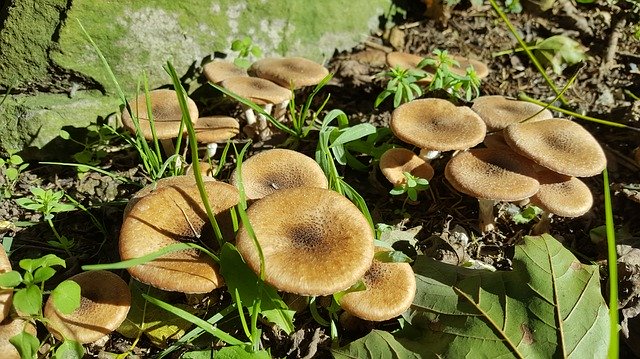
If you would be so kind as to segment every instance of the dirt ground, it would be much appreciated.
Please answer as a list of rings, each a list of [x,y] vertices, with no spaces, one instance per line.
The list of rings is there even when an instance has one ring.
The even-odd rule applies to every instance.
[[[436,19],[426,18],[424,5],[414,3],[407,11],[406,19],[396,15],[397,26],[382,29],[350,52],[336,54],[327,65],[336,76],[318,97],[331,94],[326,110],[340,109],[346,112],[353,123],[366,122],[387,127],[392,107],[389,100],[375,110],[373,103],[386,84],[378,74],[385,70],[385,53],[395,49],[425,56],[438,49],[480,60],[489,65],[490,75],[481,84],[481,94],[517,97],[521,93],[543,101],[552,101],[555,96],[524,52],[493,57],[496,52],[517,48],[517,43],[489,5],[478,7],[463,5],[445,9]],[[541,13],[532,5],[519,14],[510,14],[509,18],[527,43],[557,35],[565,35],[579,42],[588,51],[583,66],[568,67],[562,74],[547,73],[558,87],[562,88],[577,70],[579,75],[564,94],[572,111],[598,118],[640,128],[640,101],[633,96],[640,96],[640,39],[636,36],[638,16],[630,2],[620,1],[615,6],[604,3],[575,5],[568,1],[558,1],[551,10]],[[515,224],[510,218],[508,204],[499,205],[498,230],[482,237],[477,227],[477,200],[455,191],[444,178],[443,169],[451,154],[446,154],[433,162],[436,175],[430,183],[430,190],[420,196],[417,202],[405,203],[403,198],[388,196],[389,186],[374,165],[369,173],[344,169],[344,178],[364,196],[376,222],[408,229],[420,227],[416,235],[418,250],[442,260],[454,262],[467,258],[478,259],[499,269],[510,269],[510,247],[531,230],[532,224]],[[57,228],[65,235],[78,241],[65,273],[56,277],[60,280],[79,271],[81,264],[118,261],[116,246],[124,205],[138,187],[120,183],[107,176],[93,173],[79,177],[74,169],[32,164],[21,177],[14,193],[14,198],[28,195],[28,188],[36,184],[49,188],[62,189],[89,209],[105,228],[107,233],[100,233],[87,215],[81,211],[58,214],[55,218]],[[632,151],[640,145],[640,132],[576,120],[593,134],[605,149],[613,197],[614,223],[621,230],[618,241],[633,247],[640,238],[640,166]],[[586,215],[573,219],[555,218],[550,232],[585,262],[601,262],[606,256],[606,244],[589,231],[604,224],[603,180],[601,176],[584,179],[593,192],[595,204]],[[13,237],[13,261],[53,252],[64,257],[65,253],[45,244],[54,237],[47,225],[19,226],[26,222],[40,222],[42,217],[17,206],[11,199],[0,204],[0,219],[16,223],[18,227],[2,234],[5,238]],[[328,356],[328,337],[325,329],[314,325],[308,314],[299,318],[300,330],[292,338],[265,329],[264,340],[276,355],[299,358],[313,352],[318,357]],[[113,149],[100,165],[107,170],[139,182],[145,181],[135,153],[130,149],[117,150],[122,143],[113,143]],[[636,309],[640,282],[636,278],[640,268],[631,266],[620,297],[629,299],[624,305]],[[101,350],[113,351],[126,350],[132,341],[114,333],[103,346],[92,346],[90,357],[97,357]],[[640,355],[636,331],[630,330],[630,347],[622,349],[625,356]],[[143,338],[133,353],[145,357],[157,351]],[[462,246],[453,239],[461,231],[474,240]],[[252,151],[257,152],[274,146],[273,142],[255,144]],[[315,143],[300,147],[301,151],[311,154]],[[631,311],[627,311],[630,327],[636,324]],[[392,324],[383,322],[378,328],[391,328]],[[229,166],[222,174],[222,179],[229,175]]]

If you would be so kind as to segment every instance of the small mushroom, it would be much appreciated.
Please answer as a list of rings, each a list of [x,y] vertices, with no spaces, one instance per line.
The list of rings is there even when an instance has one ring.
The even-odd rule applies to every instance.
[[[36,336],[37,333],[36,328],[32,323],[19,317],[7,316],[0,324],[0,352],[3,359],[21,359],[21,355],[13,344],[11,344],[9,340],[13,337],[23,332]]]
[[[206,144],[207,154],[206,152],[207,159],[212,158],[215,154],[218,146],[217,144],[228,140],[236,136],[239,132],[239,123],[235,118],[227,116],[207,116],[198,119],[194,127],[197,142]]]
[[[348,288],[362,278],[370,266],[374,256],[373,230],[358,208],[345,197],[328,189],[308,187],[299,187],[277,191],[257,201],[248,208],[247,214],[263,253],[265,281],[279,290],[296,294],[311,296],[329,295]],[[260,274],[260,258],[257,250],[245,227],[241,226],[236,238],[237,248],[253,271]]]
[[[416,282],[414,273],[409,263],[390,263],[382,262],[374,258],[363,278],[366,290],[346,293],[340,300],[340,306],[346,311],[362,319],[373,321],[384,321],[399,316],[409,308],[415,296],[416,290]],[[375,252],[378,253],[390,250],[380,247],[376,247]]]
[[[419,68],[418,65],[424,58],[418,55],[413,54],[404,52],[394,51],[387,53],[386,57],[386,61],[387,65],[391,68],[399,68],[405,70],[410,70],[423,71],[425,76],[417,80],[418,84],[428,85],[431,81],[433,77],[433,69],[428,68]]]
[[[223,61],[212,61],[203,66],[203,71],[204,75],[210,82],[218,84],[227,79],[232,77],[243,76],[248,76],[247,71],[243,68],[236,66],[233,62]]]
[[[248,71],[251,75],[268,80],[288,89],[295,90],[303,87],[316,85],[329,74],[328,70],[322,65],[308,59],[300,57],[289,57],[285,58],[266,58],[256,61],[249,67]]]
[[[0,289],[0,322],[6,318],[11,308],[13,296],[13,289],[9,288],[7,289]],[[11,264],[4,248],[0,243],[0,273],[8,272],[12,270]]]
[[[418,146],[421,150],[420,157],[428,161],[438,156],[440,151],[463,150],[470,148],[482,142],[486,133],[486,125],[479,116],[468,107],[464,106],[459,107],[446,100],[430,98],[411,101],[400,106],[393,111],[390,126],[394,134],[402,141]]]
[[[309,187],[328,188],[328,181],[321,167],[311,158],[296,151],[285,149],[273,149],[263,151],[248,158],[242,165],[242,176],[245,193],[248,200],[254,201],[281,189],[301,187]],[[232,173],[230,180],[231,184],[239,186],[237,170]]]
[[[384,152],[380,158],[379,167],[384,176],[388,179],[390,183],[396,186],[406,183],[405,171],[414,176],[431,180],[434,174],[434,170],[432,166],[414,153],[414,152],[404,148],[393,148]]]
[[[539,105],[533,103],[511,99],[498,95],[481,96],[474,99],[471,109],[477,113],[487,125],[487,131],[492,132],[501,130],[514,123],[519,123],[525,121],[530,122],[543,120],[553,118],[553,114],[547,109]]]
[[[70,314],[64,314],[57,310],[53,303],[52,296],[47,300],[44,310],[44,315],[47,320],[46,327],[58,340],[69,339],[82,343],[89,343],[97,340],[117,329],[126,317],[131,305],[131,295],[127,283],[115,274],[108,271],[91,271],[78,274],[68,279],[77,283],[81,289],[81,302],[80,307]]]

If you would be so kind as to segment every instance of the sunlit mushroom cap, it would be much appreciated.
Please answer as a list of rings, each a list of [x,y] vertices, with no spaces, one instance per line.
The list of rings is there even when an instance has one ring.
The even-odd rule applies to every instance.
[[[384,321],[400,315],[409,308],[415,296],[416,288],[416,282],[413,270],[408,263],[385,263],[373,258],[371,266],[364,275],[363,280],[367,290],[347,293],[340,299],[340,306],[346,311],[362,319],[373,321]],[[390,250],[380,247],[376,247],[376,253]]]
[[[531,203],[539,207],[548,212],[564,217],[577,217],[586,213],[593,206],[593,197],[591,192],[587,185],[576,177],[565,176],[549,170],[544,170],[537,173],[536,178],[540,183],[540,189],[535,195],[531,197]]]
[[[411,101],[400,106],[393,111],[390,126],[394,134],[403,141],[417,146],[424,149],[443,151],[468,149],[482,142],[486,132],[486,125],[479,116],[469,108],[464,106],[459,107],[446,100],[429,98]]]
[[[0,324],[0,353],[3,359],[21,359],[20,354],[13,344],[9,342],[10,339],[24,331],[34,336],[37,334],[35,326],[30,322],[19,317],[15,317],[7,316]]]
[[[120,235],[119,248],[121,259],[126,260],[141,257],[175,243],[198,240],[207,245],[213,245],[215,240],[197,185],[185,186],[176,186],[170,185],[159,189],[139,200],[131,209],[122,226]],[[152,261],[128,268],[129,273],[139,281],[167,291],[177,291],[187,293],[206,293],[221,286],[223,281],[216,263],[207,255],[195,250],[185,250],[164,255]],[[239,196],[236,188],[223,182],[209,181],[204,184],[211,208],[222,231],[223,236],[228,240],[233,236],[229,222],[229,210],[238,203]]]
[[[115,274],[108,271],[90,271],[78,274],[68,279],[77,283],[81,289],[81,302],[80,307],[70,314],[63,314],[54,307],[52,296],[48,299],[44,309],[44,316],[48,320],[47,329],[59,340],[66,338],[82,343],[89,343],[97,340],[117,329],[126,317],[131,305],[131,295],[127,283]]]
[[[328,75],[328,70],[322,65],[302,57],[289,57],[287,58],[267,58],[258,60],[251,65],[248,72],[254,76],[266,79],[288,89],[294,90],[302,87],[315,85]]]
[[[153,116],[156,135],[158,139],[166,139],[178,137],[182,115],[176,92],[168,89],[157,89],[149,92],[149,96],[151,105],[151,112]],[[129,105],[134,115],[138,117],[140,129],[145,139],[149,140],[153,139],[146,103],[146,98],[144,93],[133,100],[129,101]],[[128,111],[124,109],[122,115],[123,126],[132,133],[136,133],[136,127]],[[187,97],[187,104],[190,116],[193,123],[198,119],[199,112],[194,101]]]
[[[214,61],[210,62],[203,66],[203,72],[205,76],[210,82],[215,83],[219,83],[227,79],[232,77],[243,76],[248,76],[247,71],[243,68],[236,66],[233,62],[223,61]]]
[[[500,201],[516,201],[531,197],[539,190],[539,182],[532,177],[535,164],[528,159],[508,150],[500,149],[482,148],[484,149],[474,149],[457,154],[447,164],[445,170],[445,177],[456,190],[476,198]]]
[[[292,91],[285,88],[265,79],[256,77],[233,77],[225,80],[221,83],[223,87],[240,96],[246,98],[259,105],[274,104],[278,104],[290,100],[292,96]]]
[[[255,154],[242,163],[242,175],[243,185],[247,199],[255,200],[282,189],[300,187],[311,187],[328,188],[328,181],[321,167],[311,158],[301,153],[286,149],[271,149]],[[237,170],[231,174],[230,182],[237,187],[239,180]]]
[[[248,217],[264,255],[266,282],[281,291],[310,296],[328,295],[348,288],[364,275],[371,263],[374,253],[373,232],[368,222],[356,206],[343,196],[329,189],[301,187],[278,191],[255,202],[247,211]],[[245,227],[241,227],[237,236],[237,248],[248,264],[256,273],[260,273],[260,261],[258,252]]]
[[[426,72],[426,77],[422,78],[417,81],[419,83],[428,84],[432,80],[433,70],[427,67],[422,69],[418,68],[418,65],[424,58],[418,55],[413,54],[404,52],[396,51],[391,52],[387,53],[386,57],[386,61],[387,65],[391,68],[398,68],[406,70],[421,70]]]
[[[498,95],[480,96],[474,100],[471,109],[478,113],[487,126],[487,130],[492,132],[501,130],[514,123],[518,123],[526,120],[529,122],[551,119],[553,116],[551,112],[543,107],[533,103],[511,99]]]
[[[13,289],[0,289],[0,322],[6,318],[11,308],[13,295]],[[4,248],[0,243],[0,273],[8,272],[12,270],[11,264]]]
[[[210,116],[206,117],[202,117],[198,119],[194,127],[197,141],[201,143],[210,143],[223,142],[236,136],[239,132],[240,128],[239,123],[235,118],[227,116]]]
[[[538,164],[551,170],[568,176],[585,177],[596,175],[603,171],[606,166],[606,159],[603,149],[594,137],[582,126],[569,120],[561,119],[550,119],[545,121],[519,123],[508,126],[504,131],[505,140],[515,151],[522,155],[532,159]]]
[[[406,177],[404,176],[404,172],[408,172],[412,175],[429,180],[433,177],[434,171],[431,165],[418,156],[413,152],[404,148],[393,148],[384,152],[380,159],[379,166],[384,176],[394,185],[399,185],[406,182]]]

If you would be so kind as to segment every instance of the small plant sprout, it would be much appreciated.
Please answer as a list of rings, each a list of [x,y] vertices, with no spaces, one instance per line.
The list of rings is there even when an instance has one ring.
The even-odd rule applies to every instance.
[[[397,66],[382,74],[390,79],[384,91],[379,94],[375,101],[374,106],[377,107],[388,97],[393,95],[393,105],[395,109],[402,104],[410,101],[423,95],[423,89],[418,85],[417,81],[428,76],[427,72],[416,69],[405,69]]]
[[[257,58],[262,56],[262,52],[261,48],[254,43],[250,37],[246,36],[241,39],[234,40],[231,45],[231,50],[239,53],[234,60],[234,64],[239,67],[243,68],[247,68],[251,65],[253,58]]]
[[[22,157],[16,154],[11,154],[7,159],[0,158],[0,171],[4,176],[0,180],[4,180],[0,184],[0,190],[4,198],[11,198],[15,187],[19,179],[21,173],[28,167],[28,163],[24,163]]]
[[[469,64],[464,70],[464,75],[454,69],[460,68],[460,62],[454,57],[449,55],[447,51],[437,49],[433,51],[435,58],[428,57],[422,60],[418,65],[419,68],[428,68],[433,69],[433,76],[428,88],[428,90],[433,91],[441,89],[446,91],[455,99],[462,99],[470,101],[479,95],[479,88],[482,76],[478,73],[472,62],[468,60]]]
[[[427,179],[414,176],[408,172],[402,172],[406,180],[405,182],[395,186],[389,193],[392,195],[401,195],[406,193],[408,199],[412,201],[417,201],[418,193],[424,191],[429,188],[429,182]]]

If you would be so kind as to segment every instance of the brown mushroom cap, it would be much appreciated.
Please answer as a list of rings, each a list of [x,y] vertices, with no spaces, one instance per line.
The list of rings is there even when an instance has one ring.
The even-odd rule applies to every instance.
[[[246,98],[259,105],[274,104],[278,104],[290,100],[293,92],[266,79],[254,77],[233,77],[225,80],[221,83],[223,87],[240,96]]]
[[[455,74],[462,76],[466,76],[466,70],[469,66],[473,67],[476,73],[476,76],[481,79],[487,77],[489,73],[489,68],[484,62],[466,57],[457,55],[450,56],[459,63],[459,67],[454,66],[450,67],[450,71]]]
[[[503,131],[498,131],[496,132],[488,133],[483,140],[483,144],[488,148],[506,149],[510,151],[513,151],[509,145],[505,142]]]
[[[302,87],[315,85],[328,75],[328,70],[322,65],[301,57],[290,57],[288,58],[267,58],[256,61],[249,68],[248,72],[254,76],[268,80],[288,89],[294,90]]]
[[[404,52],[395,51],[387,53],[386,58],[386,62],[389,67],[394,68],[399,67],[397,68],[408,70],[419,70],[424,71],[428,74],[425,77],[416,81],[421,84],[427,84],[431,82],[433,73],[433,69],[428,68],[418,68],[418,65],[424,58],[418,55],[413,54]]]
[[[390,126],[394,134],[403,141],[417,146],[424,149],[443,151],[468,149],[482,142],[486,132],[486,125],[478,115],[469,108],[464,106],[459,107],[446,100],[429,98],[411,101],[400,106],[393,111]]]
[[[593,197],[591,192],[587,185],[577,178],[563,175],[548,170],[537,173],[536,178],[540,183],[540,188],[538,192],[531,197],[531,203],[539,207],[548,212],[565,217],[577,217],[586,213],[593,206]]]
[[[194,126],[197,141],[201,143],[212,143],[223,142],[236,136],[239,132],[240,127],[239,123],[235,118],[227,116],[209,116],[200,118],[199,118]]]
[[[307,187],[300,187],[278,191],[255,202],[247,211],[248,216],[264,255],[266,282],[281,291],[310,296],[328,295],[348,288],[364,275],[371,264],[374,252],[373,238],[374,234],[368,222],[356,206],[346,198],[335,192],[327,189]],[[260,273],[260,261],[258,252],[245,228],[241,227],[237,236],[237,248],[249,265],[256,273]]]
[[[606,157],[599,143],[584,127],[572,121],[563,119],[549,119],[544,121],[520,123],[509,125],[504,131],[505,140],[516,152],[533,160],[540,165],[559,173],[569,176],[586,177],[595,175],[603,171],[606,166]]]
[[[403,172],[407,172],[412,175],[429,180],[433,179],[434,172],[433,167],[413,152],[404,148],[393,148],[384,152],[380,159],[379,166],[384,176],[395,186],[405,183],[406,179]]]
[[[57,339],[71,339],[81,343],[89,343],[97,340],[117,329],[126,317],[131,305],[131,295],[127,283],[114,273],[102,270],[85,272],[76,275],[68,279],[77,283],[81,289],[81,302],[80,307],[70,314],[64,314],[58,311],[53,304],[52,296],[47,300],[44,310],[44,316],[48,319],[47,328]]]
[[[215,83],[219,83],[231,77],[244,76],[248,76],[247,71],[244,69],[235,65],[233,62],[223,61],[214,61],[210,62],[203,66],[203,72],[208,81]]]
[[[491,96],[481,96],[473,100],[472,110],[479,114],[487,126],[487,130],[491,132],[501,130],[514,123],[519,123],[527,119],[527,122],[533,122],[553,118],[552,112],[542,106],[533,103],[511,99],[498,95]]]
[[[362,319],[373,321],[384,321],[400,315],[409,308],[415,296],[416,288],[416,282],[414,273],[409,263],[385,263],[374,258],[369,269],[362,278],[367,290],[347,293],[340,299],[340,306],[346,311]],[[380,247],[376,247],[375,253],[390,250]]]
[[[170,185],[159,189],[139,200],[131,209],[122,226],[120,236],[119,249],[122,260],[136,258],[149,254],[174,243],[198,239],[209,246],[215,242],[206,212],[196,185],[186,186],[176,186]],[[216,263],[207,255],[194,249],[170,253],[144,264],[128,268],[129,273],[137,280],[163,290],[190,293],[206,293],[221,286],[223,281]],[[230,209],[239,202],[238,189],[226,183],[215,181],[204,182],[211,208],[226,239],[232,238],[232,231],[227,223]]]
[[[149,95],[156,134],[158,139],[168,139],[178,137],[182,115],[176,92],[168,89],[150,90]],[[149,140],[153,139],[147,110],[145,93],[143,93],[134,100],[129,102],[129,106],[134,115],[138,117],[140,129],[145,139]],[[132,133],[136,132],[135,125],[128,111],[125,109],[122,114],[122,119],[124,127]],[[192,123],[195,123],[199,115],[197,107],[194,101],[187,97],[187,104]]]
[[[0,289],[0,322],[6,318],[11,308],[13,296],[13,289]],[[11,272],[12,268],[4,247],[0,243],[0,273]]]
[[[531,197],[539,190],[539,182],[531,176],[534,163],[528,159],[508,150],[500,149],[483,148],[470,150],[458,154],[449,161],[445,169],[445,177],[456,190],[476,198],[499,201],[516,201]]]
[[[21,359],[20,354],[13,344],[9,342],[10,339],[24,331],[34,336],[37,334],[36,327],[30,322],[18,317],[14,318],[10,316],[4,319],[0,324],[0,352],[3,359]]]
[[[311,187],[328,188],[328,181],[321,167],[311,158],[296,151],[285,149],[272,149],[255,154],[242,163],[242,176],[244,189],[247,199],[252,200],[258,199],[282,189],[301,187]],[[232,173],[230,181],[234,186],[238,186],[237,170]]]

